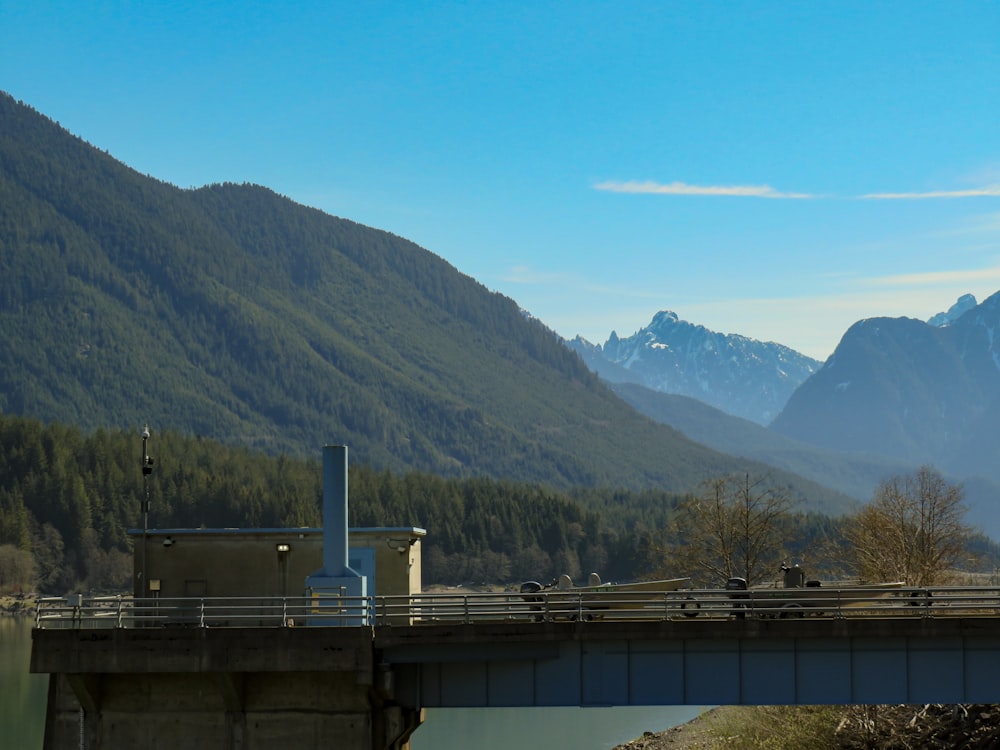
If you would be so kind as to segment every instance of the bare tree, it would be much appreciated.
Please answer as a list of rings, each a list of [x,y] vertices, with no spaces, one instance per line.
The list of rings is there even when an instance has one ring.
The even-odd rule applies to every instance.
[[[789,516],[792,503],[786,492],[770,485],[766,478],[753,478],[748,474],[713,479],[706,482],[702,493],[681,504],[677,517],[675,534],[679,541],[672,553],[673,560],[689,570],[701,570],[707,584],[723,585],[729,577],[743,577],[751,586],[778,569],[782,546],[781,532]]]
[[[36,582],[36,570],[31,553],[8,544],[0,545],[0,592],[15,592],[19,593],[33,590]]]
[[[893,477],[878,486],[870,503],[849,520],[847,535],[850,544],[849,553],[859,577],[865,582],[886,581],[903,581],[915,587],[940,584],[965,553],[972,531],[963,521],[966,510],[962,486],[948,484],[937,470],[925,465],[913,474]]]

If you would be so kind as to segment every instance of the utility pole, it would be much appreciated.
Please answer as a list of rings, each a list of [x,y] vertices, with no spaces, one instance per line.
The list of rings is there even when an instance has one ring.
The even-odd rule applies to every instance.
[[[147,573],[147,547],[148,517],[150,501],[149,476],[152,472],[153,460],[148,453],[148,441],[151,434],[147,423],[142,432],[142,461],[143,487],[144,494],[141,504],[141,509],[143,520],[142,552],[141,559],[141,585],[140,598],[145,598],[148,590]]]

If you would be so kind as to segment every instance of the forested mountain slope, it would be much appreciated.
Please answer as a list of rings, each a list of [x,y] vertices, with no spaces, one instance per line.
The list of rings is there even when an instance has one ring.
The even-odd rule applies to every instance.
[[[346,443],[360,462],[397,471],[417,469],[447,476],[484,475],[556,485],[644,486],[685,492],[707,477],[735,471],[768,472],[767,467],[713,452],[640,415],[620,401],[552,332],[438,257],[404,239],[296,204],[260,186],[217,185],[184,191],[138,173],[80,140],[35,111],[3,94],[0,110],[0,411],[88,429],[152,425],[281,454],[316,455],[323,443]],[[799,493],[810,498],[826,491],[804,482]],[[778,472],[777,481],[799,482]]]

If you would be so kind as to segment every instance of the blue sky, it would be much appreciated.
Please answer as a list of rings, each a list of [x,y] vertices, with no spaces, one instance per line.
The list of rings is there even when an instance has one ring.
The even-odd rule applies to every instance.
[[[630,336],[663,308],[714,330],[782,343],[825,360],[853,321],[879,315],[929,318],[969,291],[981,300],[1000,289],[1000,2],[820,2],[314,2],[35,2],[0,7],[0,87],[135,169],[184,188],[225,181],[261,183],[303,204],[411,239],[490,288],[508,295],[561,335],[602,343],[612,330]]]

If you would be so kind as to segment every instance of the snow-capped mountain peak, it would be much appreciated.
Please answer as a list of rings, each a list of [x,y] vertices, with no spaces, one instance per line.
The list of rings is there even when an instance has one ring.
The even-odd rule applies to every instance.
[[[974,295],[970,294],[966,294],[959,297],[955,304],[950,307],[947,312],[938,313],[927,320],[927,324],[937,327],[943,327],[951,324],[965,313],[977,306],[977,301]]]
[[[820,366],[819,362],[779,344],[759,341],[735,334],[722,334],[683,320],[674,311],[662,310],[654,315],[649,325],[629,337],[621,338],[613,331],[604,345],[592,345],[579,339],[569,343],[591,367],[606,379],[615,382],[634,382],[654,390],[693,397],[729,413],[763,424],[769,423],[781,410],[793,391]]]

